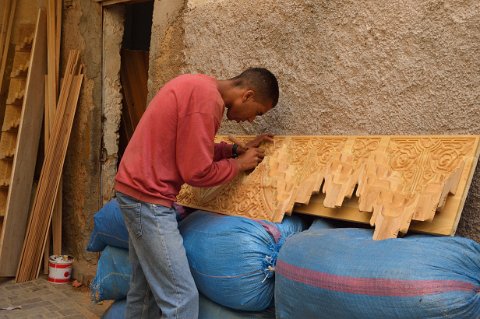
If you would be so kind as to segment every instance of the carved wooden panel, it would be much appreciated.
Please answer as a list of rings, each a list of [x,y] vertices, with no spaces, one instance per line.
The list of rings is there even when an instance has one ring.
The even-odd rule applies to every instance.
[[[289,214],[294,210],[303,213],[358,222],[369,223],[375,227],[374,239],[395,238],[399,232],[406,233],[409,228],[425,232],[448,235],[454,235],[479,154],[479,136],[277,136],[274,143],[265,144],[266,157],[254,171],[248,174],[240,174],[232,183],[211,188],[195,188],[185,185],[178,196],[178,201],[183,205],[230,215],[236,215],[279,222],[285,213]],[[246,141],[254,137],[242,136],[239,140]],[[218,136],[217,141],[227,141],[226,137]]]
[[[18,128],[20,124],[22,109],[31,54],[31,40],[24,40],[20,48],[17,44],[16,49],[21,48],[21,51],[16,50],[12,66],[12,71],[10,75],[10,82],[6,102],[4,118],[0,134],[0,218],[3,218],[6,214],[7,199],[9,190],[17,141],[18,132]],[[30,25],[23,25],[19,32],[23,39],[27,31],[31,32],[32,28]],[[29,34],[28,39],[33,36]],[[24,50],[25,46],[28,50]],[[30,42],[30,47],[27,46]]]

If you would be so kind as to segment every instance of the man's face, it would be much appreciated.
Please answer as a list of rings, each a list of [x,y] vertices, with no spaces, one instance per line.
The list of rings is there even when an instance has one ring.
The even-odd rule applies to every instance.
[[[253,91],[247,91],[236,99],[235,99],[233,103],[227,107],[227,118],[238,122],[247,121],[251,122],[255,120],[256,116],[259,116],[264,114],[272,108],[272,102],[270,101],[261,103],[256,101],[254,97]]]

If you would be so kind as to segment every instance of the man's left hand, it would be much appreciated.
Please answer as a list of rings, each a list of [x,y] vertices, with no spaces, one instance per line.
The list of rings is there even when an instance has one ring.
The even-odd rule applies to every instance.
[[[245,144],[245,148],[239,145],[237,151],[238,154],[240,155],[244,153],[250,148],[257,148],[264,142],[273,142],[274,135],[272,134],[265,133],[263,134],[257,135],[256,138],[250,141]]]
[[[273,139],[274,135],[272,134],[265,133],[257,136],[256,137],[256,138],[248,142],[245,146],[248,148],[254,147],[255,148],[259,147],[263,142],[273,142]]]

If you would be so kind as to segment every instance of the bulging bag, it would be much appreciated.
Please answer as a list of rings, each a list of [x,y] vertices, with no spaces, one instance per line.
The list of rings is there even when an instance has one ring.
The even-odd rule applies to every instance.
[[[107,245],[118,248],[129,249],[128,238],[128,233],[120,207],[117,200],[114,198],[104,205],[94,216],[94,227],[90,237],[90,239],[86,249],[91,252],[101,252]],[[177,222],[188,216],[189,211],[182,206],[175,203],[172,204],[175,209]]]
[[[128,232],[118,203],[116,199],[113,199],[105,204],[94,216],[94,227],[87,247],[87,251],[94,252],[101,252],[107,245],[119,248],[128,249]]]
[[[202,211],[196,211],[180,223],[180,228],[193,277],[200,292],[210,299],[219,304],[234,309],[248,311],[261,311],[272,305],[274,284],[273,275],[278,252],[287,237],[304,229],[304,224],[299,217],[285,217],[283,223],[277,224],[265,221],[257,221],[241,217],[226,216]]]
[[[115,319],[126,318],[126,301],[127,300],[123,299],[122,300],[118,300],[111,304],[110,306],[102,316],[101,319]]]
[[[480,244],[468,239],[457,237],[438,237],[422,235],[416,235],[403,238],[373,241],[371,230],[361,229],[319,229],[315,224],[307,231],[290,237],[281,249],[277,261],[275,283],[275,297],[276,315],[278,319],[316,318],[357,319],[380,318],[384,319],[435,318],[480,318]]]
[[[126,298],[129,289],[130,279],[132,271],[130,261],[129,263],[128,251],[111,246],[107,246],[101,254],[98,262],[96,275],[93,280],[90,287],[92,299],[96,301],[109,300],[118,300]]]
[[[275,314],[273,309],[268,309],[262,312],[245,312],[232,310],[217,304],[200,294],[199,299],[199,312],[198,319],[275,319]],[[126,299],[116,301],[110,306],[102,317],[102,319],[115,319],[126,318]]]
[[[207,298],[200,294],[199,299],[199,314],[198,319],[275,319],[275,313],[273,308],[268,309],[260,312],[252,312],[233,310],[215,303]]]

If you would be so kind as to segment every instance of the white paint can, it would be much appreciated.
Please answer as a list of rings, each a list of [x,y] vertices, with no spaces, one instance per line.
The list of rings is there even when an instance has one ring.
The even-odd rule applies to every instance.
[[[53,283],[60,284],[66,283],[70,281],[71,273],[72,269],[73,257],[68,255],[53,255],[49,257],[49,268],[48,281]]]

